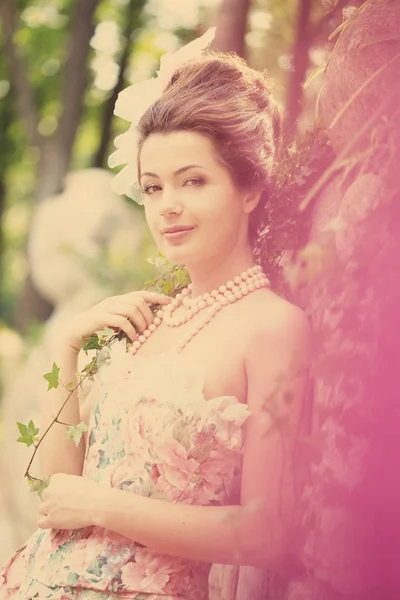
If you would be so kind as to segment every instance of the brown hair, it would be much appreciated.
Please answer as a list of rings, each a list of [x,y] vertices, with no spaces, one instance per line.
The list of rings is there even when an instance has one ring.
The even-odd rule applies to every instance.
[[[238,55],[209,51],[200,58],[190,61],[175,71],[163,94],[144,114],[139,123],[138,167],[140,172],[139,157],[144,141],[153,133],[167,133],[179,130],[195,131],[206,135],[214,144],[220,157],[231,173],[234,183],[241,188],[260,187],[263,191],[260,203],[250,216],[249,229],[250,241],[254,244],[262,222],[262,211],[271,194],[274,176],[274,167],[281,134],[281,114],[271,95],[271,83],[266,75],[251,68]]]

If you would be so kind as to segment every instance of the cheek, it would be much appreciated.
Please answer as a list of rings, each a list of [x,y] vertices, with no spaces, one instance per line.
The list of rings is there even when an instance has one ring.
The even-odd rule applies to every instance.
[[[225,187],[227,186],[215,186],[205,204],[203,216],[205,221],[206,219],[210,227],[215,227],[220,230],[228,231],[237,227],[242,215],[240,201],[233,191]]]
[[[210,223],[221,222],[231,210],[235,210],[234,204],[236,200],[226,186],[221,184],[214,184],[206,187],[197,204],[196,202],[196,207],[199,217],[210,222]]]

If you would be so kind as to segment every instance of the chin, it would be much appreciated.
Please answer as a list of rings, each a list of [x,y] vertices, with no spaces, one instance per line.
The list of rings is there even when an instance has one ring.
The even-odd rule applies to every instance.
[[[162,252],[167,260],[174,264],[182,264],[186,265],[198,262],[199,254],[201,257],[201,251],[182,245],[173,247],[164,245]]]
[[[174,264],[186,264],[189,259],[190,253],[189,253],[183,249],[179,248],[163,248],[162,252],[168,261]]]

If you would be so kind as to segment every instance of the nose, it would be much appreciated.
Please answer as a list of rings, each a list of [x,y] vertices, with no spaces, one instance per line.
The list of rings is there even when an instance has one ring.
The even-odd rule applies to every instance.
[[[171,188],[165,186],[162,196],[160,208],[160,213],[164,218],[173,214],[182,214],[182,205],[179,201],[176,192]]]

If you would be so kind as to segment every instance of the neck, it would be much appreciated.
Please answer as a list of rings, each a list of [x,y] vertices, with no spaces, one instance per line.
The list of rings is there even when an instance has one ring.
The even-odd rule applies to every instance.
[[[210,264],[209,262],[188,266],[188,268],[192,284],[192,293],[193,297],[199,296],[205,293],[217,288],[241,273],[243,271],[255,264],[254,258],[249,247],[244,253],[238,256],[232,255],[219,260],[215,260]]]

